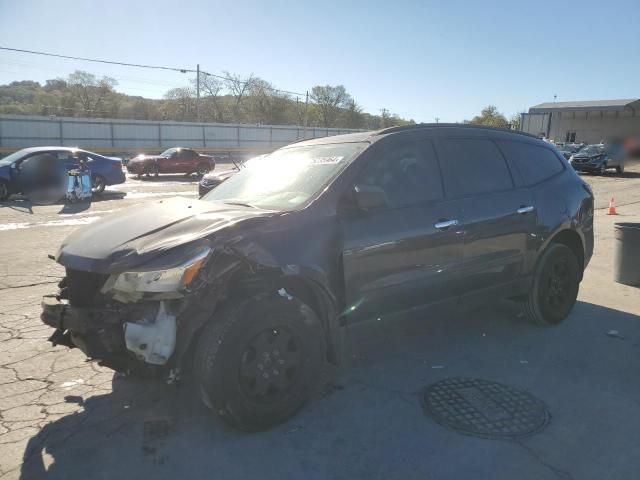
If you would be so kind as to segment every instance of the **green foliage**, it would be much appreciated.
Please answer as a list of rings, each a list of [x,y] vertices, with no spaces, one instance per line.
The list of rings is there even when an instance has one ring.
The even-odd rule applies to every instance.
[[[116,92],[117,81],[109,77],[99,78],[89,72],[75,71],[65,79],[47,79],[44,85],[33,81],[19,81],[0,86],[0,114],[52,115],[72,117],[115,118],[150,120],[200,121],[205,122],[266,124],[281,125],[303,125],[306,117],[308,127],[332,127],[366,129],[375,129],[415,122],[390,114],[385,109],[382,116],[366,113],[342,86],[316,86],[311,89],[309,104],[305,105],[305,99],[278,90],[267,81],[254,76],[244,79],[226,72],[226,80],[204,75],[200,76],[200,93],[199,118],[196,97],[197,81],[193,78],[188,86],[170,89],[162,99],[149,99]]]
[[[471,121],[471,123],[476,124],[489,126],[503,128],[509,128],[509,123],[503,114],[498,111],[497,107],[493,105],[489,105],[482,110],[480,115],[474,117]]]

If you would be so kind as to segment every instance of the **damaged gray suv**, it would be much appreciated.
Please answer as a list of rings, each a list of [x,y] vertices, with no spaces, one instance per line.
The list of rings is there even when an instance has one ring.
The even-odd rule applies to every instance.
[[[593,194],[555,149],[527,134],[481,127],[439,124],[404,127],[304,141],[280,149],[237,174],[199,200],[180,198],[158,201],[124,214],[120,212],[76,231],[65,240],[55,258],[67,270],[58,294],[43,298],[43,321],[56,329],[50,340],[55,344],[81,349],[88,357],[120,372],[161,374],[172,381],[189,372],[203,401],[236,428],[252,431],[266,429],[295,415],[322,380],[326,362],[339,364],[342,356],[344,327],[354,322],[420,309],[422,316],[431,305],[471,305],[508,297],[522,302],[527,316],[542,325],[562,322],[574,305],[582,275],[593,251]]]

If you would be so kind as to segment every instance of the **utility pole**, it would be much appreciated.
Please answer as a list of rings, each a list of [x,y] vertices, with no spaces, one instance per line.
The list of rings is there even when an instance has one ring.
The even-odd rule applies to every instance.
[[[308,120],[308,108],[309,94],[307,89],[306,94],[304,118],[303,138],[306,139]]]
[[[439,119],[439,117],[435,117],[435,121],[437,125],[439,122],[440,117]]]
[[[381,110],[380,108],[381,116],[381,128],[386,128],[386,119],[388,114],[388,110],[386,108],[382,108]]]
[[[197,71],[196,92],[197,96],[196,103],[196,107],[197,121],[200,122],[200,66],[201,65],[197,64]]]

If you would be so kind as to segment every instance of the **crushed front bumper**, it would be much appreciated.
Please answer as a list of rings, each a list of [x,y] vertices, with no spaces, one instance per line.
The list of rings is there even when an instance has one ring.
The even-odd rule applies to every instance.
[[[121,372],[128,372],[138,369],[146,363],[136,354],[128,349],[126,331],[126,325],[132,325],[131,320],[136,319],[143,321],[147,319],[153,320],[158,309],[158,304],[126,306],[119,308],[90,308],[73,306],[53,295],[43,297],[41,318],[44,323],[56,329],[49,339],[54,345],[63,345],[73,348],[78,348],[86,354],[89,358],[98,360],[100,364]]]

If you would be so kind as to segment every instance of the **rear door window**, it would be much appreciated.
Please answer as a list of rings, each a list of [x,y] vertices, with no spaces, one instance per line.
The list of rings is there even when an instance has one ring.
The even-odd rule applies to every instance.
[[[394,209],[441,199],[443,195],[441,178],[435,151],[433,145],[429,140],[411,143],[396,143],[389,145],[372,160],[361,175],[358,184],[376,186],[385,191],[389,204]]]
[[[551,149],[518,141],[500,141],[500,146],[504,152],[507,158],[518,170],[525,186],[534,185],[556,175],[564,170],[564,166],[560,159]]]
[[[489,139],[475,138],[446,138],[441,141],[444,152],[444,157],[441,163],[444,183],[447,196],[454,197],[480,194],[497,191],[503,191],[513,188],[513,181],[508,167],[502,154],[493,141]]]

